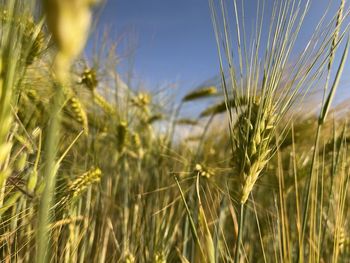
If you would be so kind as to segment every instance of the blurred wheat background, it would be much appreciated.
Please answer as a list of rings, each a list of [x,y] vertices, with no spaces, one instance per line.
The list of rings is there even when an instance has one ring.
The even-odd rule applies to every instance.
[[[206,2],[218,64],[216,76],[208,76],[203,85],[176,94],[169,88],[147,89],[130,80],[132,69],[118,71],[122,58],[118,40],[100,32],[93,49],[90,36],[106,3],[90,0],[0,0],[0,262],[156,262],[208,262],[350,262],[349,182],[350,178],[348,100],[340,100],[338,93],[348,72],[349,30],[349,6],[346,0],[332,0],[318,16],[311,31],[306,32],[316,0],[257,0],[248,5],[242,0],[210,0]]]

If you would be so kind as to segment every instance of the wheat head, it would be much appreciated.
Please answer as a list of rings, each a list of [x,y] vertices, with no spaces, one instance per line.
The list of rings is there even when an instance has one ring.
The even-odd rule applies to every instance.
[[[251,102],[251,106],[246,109],[239,117],[235,129],[235,142],[237,155],[235,159],[235,163],[239,170],[241,184],[240,199],[241,204],[244,204],[247,200],[261,172],[267,163],[271,152],[270,143],[273,133],[272,133],[276,118],[274,114],[273,106],[263,105],[257,100]]]

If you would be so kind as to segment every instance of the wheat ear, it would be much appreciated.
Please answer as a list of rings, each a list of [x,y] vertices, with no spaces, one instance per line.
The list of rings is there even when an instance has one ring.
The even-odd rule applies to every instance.
[[[272,133],[275,121],[273,107],[269,106],[263,106],[257,101],[255,101],[239,116],[237,124],[235,128],[236,132],[235,143],[237,151],[237,157],[234,159],[239,170],[241,185],[241,189],[240,200],[241,204],[245,204],[261,172],[267,163],[271,152],[270,143],[273,133]]]

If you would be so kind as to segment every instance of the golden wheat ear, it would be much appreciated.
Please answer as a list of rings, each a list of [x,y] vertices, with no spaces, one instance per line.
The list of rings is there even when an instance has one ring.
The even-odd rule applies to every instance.
[[[80,175],[68,185],[66,193],[66,195],[60,200],[59,205],[64,206],[78,199],[85,191],[88,187],[98,183],[100,182],[102,174],[100,168],[98,168],[92,167],[91,169],[84,173]]]
[[[92,68],[86,68],[81,75],[81,79],[80,84],[84,84],[91,92],[95,92],[96,89],[98,85],[98,82],[96,70]]]
[[[85,133],[88,134],[88,119],[87,114],[83,106],[80,101],[77,97],[71,97],[68,102],[68,103],[70,106],[74,115],[74,119],[83,126]]]
[[[115,110],[113,106],[102,96],[95,91],[93,91],[93,99],[96,104],[107,114],[111,115],[115,115]]]
[[[85,109],[78,97],[71,88],[65,87],[63,89],[67,102],[65,105],[65,108],[67,111],[73,118],[77,123],[81,124],[84,130],[85,134],[88,134],[89,129],[88,124],[88,117]]]

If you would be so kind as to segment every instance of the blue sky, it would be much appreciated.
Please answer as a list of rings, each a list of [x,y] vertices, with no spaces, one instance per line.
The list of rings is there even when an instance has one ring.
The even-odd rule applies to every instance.
[[[106,4],[99,23],[98,30],[106,25],[110,25],[110,31],[114,34],[118,35],[126,32],[133,32],[137,39],[137,43],[134,68],[136,77],[140,78],[150,86],[167,83],[177,83],[181,90],[192,88],[217,74],[218,70],[218,64],[215,41],[211,23],[208,2],[205,0],[109,0]]]
[[[167,83],[176,83],[180,95],[218,74],[219,70],[216,45],[210,17],[209,5],[207,0],[107,0],[100,17],[96,32],[101,32],[108,25],[111,38],[117,38],[124,33],[132,34],[136,46],[133,62],[134,77],[149,88],[156,88]],[[329,0],[315,0],[301,34],[301,40],[307,39],[317,20],[321,15]],[[251,27],[255,10],[255,0],[249,0],[244,10],[247,10],[246,19],[247,24]],[[274,0],[267,0],[267,5],[270,9]],[[333,7],[337,7],[340,1],[336,0]],[[235,22],[232,17],[231,23]]]

